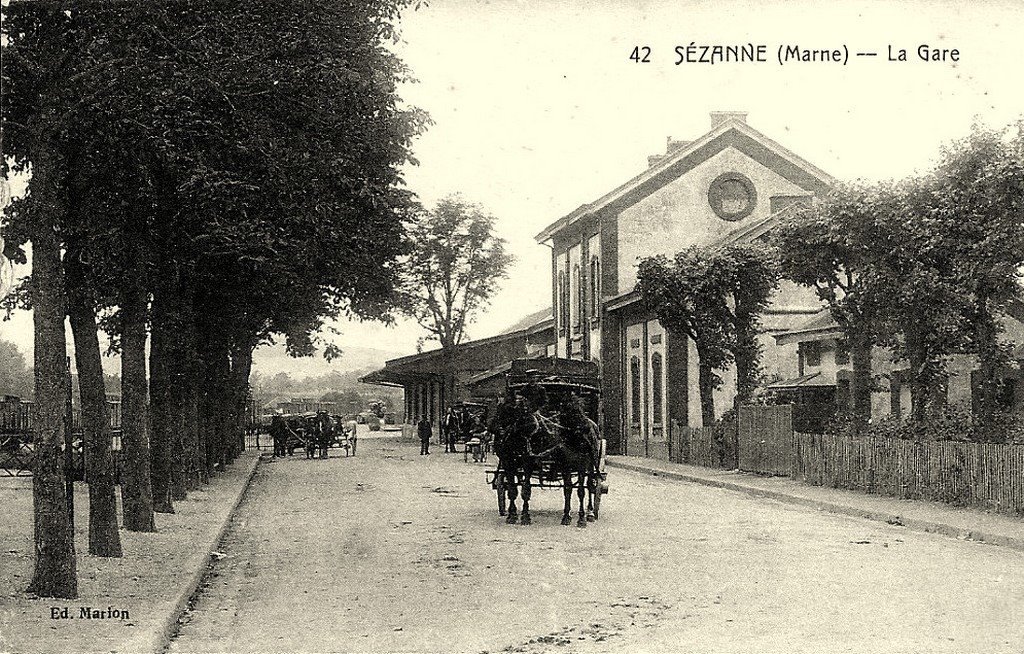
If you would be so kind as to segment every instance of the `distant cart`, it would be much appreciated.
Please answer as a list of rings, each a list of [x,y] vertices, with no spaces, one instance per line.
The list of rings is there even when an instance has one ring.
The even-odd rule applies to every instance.
[[[490,434],[486,432],[490,409],[486,404],[478,402],[464,401],[452,404],[449,410],[460,417],[460,425],[455,444],[463,445],[464,461],[468,462],[472,454],[474,461],[485,460],[490,448]]]

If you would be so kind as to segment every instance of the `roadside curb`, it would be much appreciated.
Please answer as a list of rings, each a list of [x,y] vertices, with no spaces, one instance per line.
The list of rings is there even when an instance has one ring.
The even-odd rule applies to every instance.
[[[206,545],[205,554],[198,562],[187,583],[180,592],[172,610],[165,620],[149,650],[156,654],[160,654],[166,650],[178,628],[178,621],[187,610],[192,599],[207,573],[212,559],[212,555],[226,534],[260,464],[262,456],[258,453],[253,459],[244,481],[240,486],[223,521],[222,525],[212,539]]]
[[[800,496],[782,491],[770,490],[729,481],[707,478],[676,471],[659,470],[646,466],[608,459],[605,463],[609,466],[645,474],[739,492],[832,513],[867,519],[926,533],[932,533],[963,540],[969,540],[1024,551],[1024,538],[977,529],[969,529],[945,523],[907,517],[889,512],[875,510]]]

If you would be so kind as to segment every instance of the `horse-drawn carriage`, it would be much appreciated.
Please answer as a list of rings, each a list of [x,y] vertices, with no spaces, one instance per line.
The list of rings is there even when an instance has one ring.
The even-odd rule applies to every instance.
[[[580,506],[577,526],[585,527],[588,520],[598,520],[602,495],[608,492],[605,439],[599,433],[600,390],[598,366],[592,362],[550,358],[512,361],[506,380],[506,394],[496,411],[490,428],[494,436],[494,450],[499,460],[497,468],[487,471],[487,481],[497,493],[499,514],[507,517],[508,523],[530,524],[529,505],[532,488],[562,488],[565,500],[562,524],[568,524],[572,491],[576,489]],[[523,511],[520,519],[515,502],[520,490],[523,497]]]
[[[456,446],[461,445],[464,453],[464,461],[468,462],[470,455],[476,461],[486,460],[486,455],[489,451],[490,437],[487,431],[489,412],[488,405],[480,402],[466,401],[462,401],[451,404],[443,422],[442,438],[453,451],[457,451]]]
[[[319,449],[320,456],[325,457],[328,448],[337,447],[345,449],[347,455],[352,444],[351,434],[346,427],[346,422],[339,416],[331,416],[325,412],[306,412],[299,414],[280,414],[271,417],[272,421],[278,419],[283,421],[285,428],[284,437],[280,444],[275,443],[275,454],[292,456],[296,449],[303,451],[309,456]]]

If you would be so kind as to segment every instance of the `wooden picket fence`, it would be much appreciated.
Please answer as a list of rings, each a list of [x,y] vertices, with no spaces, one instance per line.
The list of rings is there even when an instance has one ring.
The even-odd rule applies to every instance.
[[[737,448],[736,443],[736,424],[728,424],[694,428],[678,426],[674,421],[670,433],[669,461],[707,467],[732,469],[736,467]]]
[[[907,499],[933,500],[961,506],[973,506],[1004,513],[1024,514],[1024,445],[987,444],[950,441],[918,442],[898,439],[807,434],[794,433],[792,478],[811,484],[859,491]]]
[[[739,407],[738,440],[738,468],[744,471],[770,475],[788,476],[792,470],[793,452],[792,405],[763,406],[754,405]]]

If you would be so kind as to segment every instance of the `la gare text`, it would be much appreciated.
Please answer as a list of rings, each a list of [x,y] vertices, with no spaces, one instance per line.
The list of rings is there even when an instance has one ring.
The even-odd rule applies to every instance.
[[[852,49],[845,44],[833,47],[818,47],[810,48],[799,45],[785,44],[774,47],[764,44],[751,43],[726,45],[691,43],[687,45],[677,45],[674,49],[674,62],[676,66],[687,64],[703,64],[710,65],[744,63],[776,63],[783,65],[794,63],[829,63],[847,65],[852,60],[871,60],[897,63],[914,62],[953,64],[960,61],[961,53],[958,48],[939,48],[925,43],[913,47],[905,48],[890,44],[884,50],[868,49]],[[656,54],[650,46],[638,45],[633,48],[629,58],[637,63],[650,63],[656,59]]]

